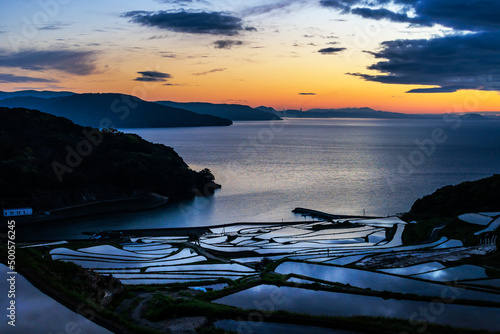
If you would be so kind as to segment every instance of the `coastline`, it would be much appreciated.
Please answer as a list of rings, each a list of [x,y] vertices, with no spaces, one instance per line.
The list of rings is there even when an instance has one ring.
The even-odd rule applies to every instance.
[[[99,216],[123,212],[134,212],[151,210],[165,205],[169,202],[169,198],[157,194],[152,193],[145,195],[118,199],[104,200],[83,204],[60,208],[48,211],[47,214],[43,214],[35,216],[25,217],[13,217],[18,225],[26,225],[47,222],[59,221],[69,219]]]

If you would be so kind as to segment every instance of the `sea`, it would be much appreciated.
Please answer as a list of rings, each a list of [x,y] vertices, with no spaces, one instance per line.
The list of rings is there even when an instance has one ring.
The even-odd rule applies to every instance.
[[[301,207],[337,214],[380,216],[389,216],[408,211],[416,200],[444,186],[480,179],[500,172],[500,120],[471,120],[454,115],[445,118],[404,120],[398,119],[286,119],[279,121],[239,121],[228,127],[120,129],[124,132],[137,134],[146,140],[171,146],[193,170],[209,168],[222,188],[211,197],[198,197],[192,200],[170,204],[154,210],[72,220],[64,223],[48,223],[38,227],[22,228],[18,233],[27,239],[54,240],[84,238],[81,232],[97,232],[102,230],[204,226],[241,222],[264,222],[303,221],[311,218],[291,213],[294,208]]]

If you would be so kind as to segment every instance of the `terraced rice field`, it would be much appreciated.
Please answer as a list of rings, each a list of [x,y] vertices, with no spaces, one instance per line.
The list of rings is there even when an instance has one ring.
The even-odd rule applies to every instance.
[[[427,243],[409,246],[402,243],[402,236],[407,224],[398,218],[340,220],[336,222],[314,222],[291,224],[247,224],[213,228],[195,242],[189,242],[189,237],[149,237],[133,238],[119,245],[105,245],[76,249],[65,248],[65,244],[54,244],[50,254],[54,260],[70,261],[103,274],[111,274],[125,284],[153,284],[192,283],[198,286],[201,281],[216,281],[222,278],[234,280],[260,277],[259,265],[264,259],[275,260],[285,260],[274,269],[277,274],[286,275],[287,282],[296,284],[297,288],[279,288],[269,285],[248,289],[214,302],[248,308],[245,299],[255,293],[259,296],[263,290],[282,291],[291,300],[303,298],[300,303],[321,298],[336,305],[335,310],[350,309],[354,299],[359,299],[360,303],[377,303],[370,310],[350,311],[349,315],[407,316],[408,312],[418,306],[420,302],[412,301],[413,296],[422,296],[428,298],[453,298],[459,305],[454,305],[458,314],[498,314],[498,308],[490,307],[482,308],[465,304],[483,302],[500,303],[500,285],[498,276],[490,276],[492,271],[478,265],[455,265],[454,262],[476,255],[486,255],[496,250],[496,237],[489,236],[488,232],[496,230],[500,224],[497,213],[464,214],[460,219],[478,227],[482,242],[478,246],[467,247],[459,240],[450,240],[445,237]],[[300,285],[313,283],[326,287],[342,285],[367,291],[365,296],[303,289]],[[283,309],[290,311],[310,310],[314,314],[330,314],[327,309],[315,310],[300,304],[284,304]],[[384,301],[372,294],[385,292],[407,295],[409,299]],[[480,328],[489,329],[492,325],[488,323]],[[442,323],[450,323],[444,316]],[[221,289],[228,285],[219,283]]]
[[[220,264],[208,263],[206,257],[198,254],[194,249],[188,248],[181,249],[168,244],[156,242],[145,244],[124,244],[121,249],[107,245],[75,250],[64,248],[53,249],[50,253],[53,259],[73,262],[87,268],[96,270],[102,274],[112,274],[126,284],[165,284],[192,281],[216,280],[222,277],[226,278],[237,279],[256,273],[253,269],[240,264]]]
[[[408,280],[418,278],[417,285],[424,281],[444,282],[456,280],[465,281],[489,279],[484,268],[468,266],[456,267],[442,264],[441,257],[458,257],[465,252],[488,252],[493,250],[495,240],[486,240],[483,246],[472,250],[464,246],[461,241],[442,238],[434,242],[412,246],[404,246],[401,239],[406,223],[396,217],[374,219],[352,219],[348,221],[299,223],[290,225],[270,224],[247,224],[213,228],[199,239],[199,247],[188,242],[188,236],[130,238],[130,242],[123,243],[119,246],[104,245],[74,250],[62,247],[52,249],[50,253],[54,260],[70,261],[105,274],[113,274],[127,284],[168,283],[183,282],[187,280],[215,280],[221,277],[235,279],[259,274],[252,266],[266,258],[273,260],[284,259],[313,263],[321,271],[339,272],[337,266],[351,266],[378,269],[377,277],[406,276]],[[484,226],[487,231],[497,228],[499,219],[495,213],[463,214],[459,219]],[[285,263],[276,270],[282,273],[308,275],[302,271],[298,272]],[[206,254],[214,251],[216,256],[207,259]],[[363,276],[367,273],[359,271],[358,275]],[[350,283],[345,280],[338,280],[343,283]]]

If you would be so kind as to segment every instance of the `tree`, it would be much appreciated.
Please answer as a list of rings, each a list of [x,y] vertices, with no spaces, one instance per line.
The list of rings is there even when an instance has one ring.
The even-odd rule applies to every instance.
[[[207,168],[206,168],[199,172],[199,175],[207,182],[214,182],[215,178],[215,177],[211,171]]]

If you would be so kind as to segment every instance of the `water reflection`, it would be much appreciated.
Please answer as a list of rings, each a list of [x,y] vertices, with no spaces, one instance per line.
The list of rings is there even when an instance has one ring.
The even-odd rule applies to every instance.
[[[338,316],[376,316],[429,321],[434,323],[459,327],[465,327],[477,329],[498,330],[498,318],[500,314],[500,309],[494,308],[446,304],[391,299],[387,300],[377,297],[320,291],[315,291],[298,288],[286,287],[279,287],[268,285],[261,285],[218,299],[213,302],[248,309],[256,309],[266,311],[270,309],[274,311],[280,310],[315,315]],[[427,311],[427,318],[422,314]]]
[[[323,334],[353,334],[354,332],[311,326],[306,326],[280,323],[260,322],[228,320],[221,320],[214,323],[215,327],[221,328],[228,331],[232,330],[241,333],[266,334],[273,333],[302,334],[306,333]]]
[[[455,298],[477,300],[484,300],[500,302],[500,295],[473,291],[449,287],[445,285],[431,283],[374,272],[349,268],[320,265],[307,263],[291,262],[285,262],[278,266],[275,271],[282,274],[289,274],[293,273],[305,276],[332,282],[336,282],[362,288],[368,288],[378,291],[388,291],[421,295],[426,296],[444,297],[451,298],[454,294],[458,294]]]
[[[102,230],[145,229],[176,227],[187,227],[203,225],[203,221],[210,218],[213,213],[215,197],[196,197],[195,199],[179,202],[169,204],[163,207],[141,212],[128,212],[95,217],[76,219],[70,219],[62,221],[48,222],[43,222],[43,228],[40,228],[36,225],[27,225],[17,224],[17,232],[18,240],[47,240],[78,239],[87,238],[82,232],[98,232]]]
[[[16,324],[15,328],[8,325],[5,316],[2,316],[2,320],[0,323],[0,333],[67,333],[112,334],[108,330],[99,326],[65,307],[54,300],[37,289],[22,276],[18,274],[16,276],[16,296],[15,300],[16,310]],[[8,269],[5,265],[0,264],[0,274],[2,278],[0,281],[0,292],[2,296],[0,299],[0,308],[4,315],[10,300],[6,298],[8,289],[6,278]]]
[[[212,225],[245,221],[276,221],[296,219],[290,212],[296,207],[306,207],[334,213],[360,215],[366,208],[366,214],[383,216],[408,211],[415,200],[434,191],[439,187],[489,176],[497,172],[500,161],[500,122],[465,122],[459,130],[453,130],[443,120],[411,120],[325,119],[319,120],[295,119],[279,122],[237,122],[231,127],[174,128],[166,129],[127,129],[123,131],[136,133],[148,140],[173,147],[193,169],[210,168],[223,188],[210,198],[198,198],[190,202],[178,203],[153,211],[67,221],[24,229],[21,234],[41,239],[78,238],[80,231],[106,229],[167,227]],[[446,143],[436,148],[436,152],[412,173],[398,174],[402,159],[408,159],[410,153],[418,148],[414,141],[428,138],[436,127],[444,128],[449,138]],[[272,139],[259,142],[259,133],[273,131]]]

